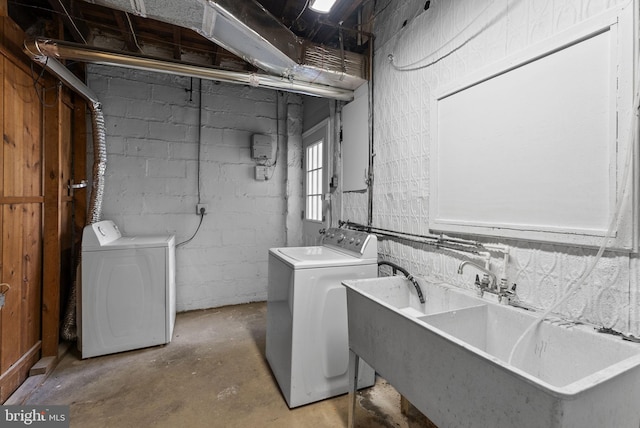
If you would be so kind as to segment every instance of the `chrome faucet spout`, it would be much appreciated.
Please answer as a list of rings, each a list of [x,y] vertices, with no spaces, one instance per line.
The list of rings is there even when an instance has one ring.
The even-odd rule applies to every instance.
[[[481,283],[481,291],[484,291],[484,289],[491,291],[498,291],[497,281],[497,277],[493,272],[486,268],[476,263],[469,261],[464,261],[459,264],[458,270],[458,274],[462,274],[465,265],[470,265],[481,271],[488,276],[489,280],[488,281],[484,280]]]

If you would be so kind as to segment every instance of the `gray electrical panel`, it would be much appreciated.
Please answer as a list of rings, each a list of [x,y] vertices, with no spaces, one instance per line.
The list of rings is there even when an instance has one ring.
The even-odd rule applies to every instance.
[[[251,137],[251,150],[252,158],[258,160],[265,160],[270,161],[273,156],[273,141],[271,136],[267,135],[257,134],[253,134]]]

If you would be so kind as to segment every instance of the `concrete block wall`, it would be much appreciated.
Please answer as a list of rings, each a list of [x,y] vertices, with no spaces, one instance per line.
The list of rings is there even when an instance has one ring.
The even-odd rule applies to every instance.
[[[429,176],[431,121],[430,99],[433,92],[444,85],[592,18],[612,8],[630,3],[625,0],[600,1],[586,0],[475,0],[445,1],[401,0],[379,12],[375,21],[376,45],[374,60],[374,145],[373,226],[420,234],[428,233]],[[556,309],[564,316],[636,335],[640,335],[640,290],[639,285],[640,259],[634,254],[606,252],[584,285]],[[518,294],[525,303],[541,308],[549,308],[557,302],[585,271],[595,256],[596,250],[592,249],[517,240],[499,240],[510,247],[511,251],[507,275],[510,282],[517,283]],[[473,288],[473,274],[457,275],[457,265],[465,258],[427,248],[385,241],[380,246],[381,256],[405,266],[414,274],[468,288]],[[367,202],[364,194],[344,194],[344,217],[366,222]],[[421,66],[412,71],[396,71],[389,62],[390,54],[399,65],[414,64]],[[502,262],[498,256],[493,259],[492,270],[500,272]]]
[[[197,229],[200,218],[196,213],[196,203],[208,204],[208,210],[194,239],[176,250],[177,310],[182,311],[255,301],[266,300],[268,248],[285,245],[287,204],[285,183],[289,178],[287,168],[287,138],[301,138],[302,102],[299,96],[264,89],[202,81],[202,110],[198,105],[199,80],[113,67],[91,65],[87,71],[88,86],[95,91],[103,105],[107,134],[107,162],[103,218],[115,221],[124,235],[175,234],[177,244],[189,239]],[[251,158],[250,141],[253,133],[270,135],[279,145],[277,165],[270,168],[270,180],[255,180],[255,161]],[[202,127],[198,131],[199,115]]]

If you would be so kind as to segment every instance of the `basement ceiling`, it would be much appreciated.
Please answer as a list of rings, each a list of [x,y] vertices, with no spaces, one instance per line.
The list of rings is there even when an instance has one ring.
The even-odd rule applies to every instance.
[[[88,46],[112,49],[119,51],[204,65],[217,69],[257,73],[261,72],[254,62],[245,60],[197,32],[185,27],[183,23],[164,18],[164,22],[94,3],[110,4],[110,1],[50,0],[8,0],[9,15],[31,37],[43,37],[74,42]],[[302,44],[312,46],[315,52],[326,49],[332,52],[333,58],[343,59],[342,70],[345,70],[344,58],[352,58],[362,62],[365,72],[363,76],[366,80],[366,64],[369,54],[373,0],[338,0],[329,14],[319,14],[310,9],[307,0],[236,0],[240,14],[246,6],[263,10],[274,18],[283,29],[288,29],[299,38]],[[146,0],[146,4],[152,4],[155,0]],[[125,2],[134,5],[137,1]],[[202,5],[206,0],[199,0]],[[322,62],[329,62],[322,58]]]

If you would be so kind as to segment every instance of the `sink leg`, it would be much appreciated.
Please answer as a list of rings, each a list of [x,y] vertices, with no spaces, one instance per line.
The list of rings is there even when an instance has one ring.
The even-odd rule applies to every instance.
[[[347,428],[354,428],[355,426],[356,395],[357,389],[358,376],[359,356],[350,349],[349,352],[349,365],[348,369],[349,379],[349,389],[348,396],[349,400],[348,409],[348,419]]]

